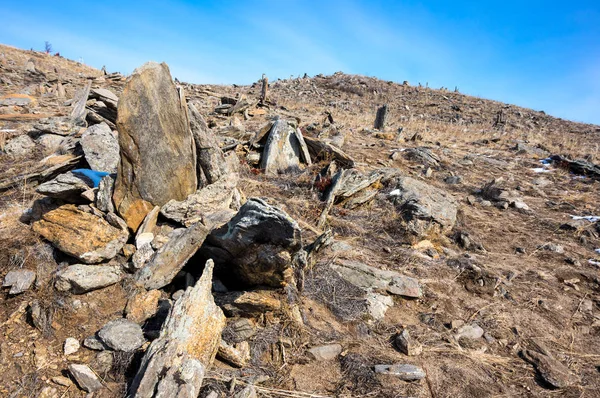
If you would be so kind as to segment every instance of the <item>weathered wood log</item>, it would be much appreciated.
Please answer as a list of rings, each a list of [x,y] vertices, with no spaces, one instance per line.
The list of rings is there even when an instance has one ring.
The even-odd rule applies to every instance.
[[[385,104],[377,110],[376,118],[374,124],[374,128],[378,130],[382,131],[386,128],[385,127],[388,111],[388,106],[389,105]]]
[[[81,155],[76,157],[70,157],[66,160],[50,167],[42,166],[45,169],[34,172],[23,174],[5,179],[0,180],[0,192],[16,187],[20,184],[27,182],[33,185],[44,182],[54,177],[75,167],[83,157]]]
[[[341,167],[346,168],[353,168],[355,163],[352,158],[340,149],[319,139],[306,136],[305,135],[304,140],[307,144],[308,150],[313,161],[318,159],[323,160],[336,160]]]

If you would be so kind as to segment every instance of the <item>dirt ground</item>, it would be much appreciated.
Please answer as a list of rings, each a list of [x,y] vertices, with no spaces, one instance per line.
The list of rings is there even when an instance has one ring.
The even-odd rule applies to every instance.
[[[224,96],[258,99],[261,84],[246,86],[183,85],[189,101],[195,102],[215,132],[238,122],[249,132],[257,132],[273,115],[297,119],[305,136],[318,136],[331,126],[328,115],[344,138],[343,151],[350,155],[361,172],[390,167],[449,192],[459,204],[458,220],[452,232],[417,238],[407,233],[401,217],[386,196],[392,188],[383,187],[371,203],[352,209],[334,206],[327,221],[337,242],[345,243],[342,250],[329,248],[320,253],[306,279],[317,278],[321,268],[335,259],[350,259],[417,278],[423,286],[422,299],[396,298],[383,320],[345,319],[332,313],[332,303],[348,299],[306,290],[301,302],[306,321],[304,330],[292,330],[283,322],[273,327],[264,316],[262,341],[267,347],[248,369],[237,371],[217,361],[205,384],[226,394],[234,374],[242,385],[247,375],[267,374],[269,378],[258,390],[260,396],[447,397],[600,397],[600,270],[591,260],[600,261],[600,223],[585,222],[576,228],[560,228],[575,216],[600,216],[600,181],[553,166],[541,174],[540,152],[515,150],[517,144],[599,164],[600,127],[557,119],[540,112],[452,92],[341,74],[270,82],[269,105],[253,115],[228,117],[212,113]],[[66,365],[72,361],[90,363],[108,387],[93,397],[124,397],[127,380],[135,370],[135,358],[115,358],[112,368],[104,366],[94,351],[83,348],[67,359],[61,349],[67,336],[83,340],[110,320],[121,315],[127,299],[126,283],[78,296],[57,293],[51,285],[52,272],[62,260],[19,218],[37,197],[34,184],[24,181],[0,193],[0,280],[9,270],[21,267],[38,271],[37,288],[12,298],[5,289],[0,294],[0,397],[35,397],[46,387],[54,388],[58,397],[86,396],[76,386],[64,387],[51,382],[52,376],[67,375]],[[48,91],[50,74],[64,83],[68,99],[89,78],[100,77],[100,72],[61,58],[0,46],[0,96],[21,92],[38,99],[29,109],[2,110],[0,123],[0,143],[31,130],[32,121],[11,119],[7,114],[66,115],[70,108]],[[313,180],[327,162],[316,163],[300,172],[271,178],[245,162],[243,148],[237,148],[241,159],[241,189],[246,197],[268,197],[300,223],[307,244],[322,232],[316,225],[324,205]],[[576,376],[578,382],[558,390],[548,389],[521,351],[541,344]],[[520,196],[530,210],[505,209],[479,202],[479,191],[486,182],[499,178]],[[39,162],[48,154],[35,152],[26,158],[12,159],[0,154],[0,182],[45,166]],[[374,364],[410,363],[425,369],[426,378],[415,383],[373,373]],[[394,348],[392,338],[405,327],[424,347],[421,355],[408,357]],[[306,348],[329,343],[340,343],[344,349],[339,359],[322,363],[309,360]],[[441,161],[429,173],[423,164],[392,153],[416,147],[428,147]],[[32,326],[26,307],[36,300],[54,316],[46,333]],[[457,322],[477,323],[486,333],[478,340],[453,339]],[[390,109],[385,132],[372,130],[376,109],[386,103]],[[93,79],[93,87],[107,87],[119,95],[125,80]],[[30,57],[47,76],[34,78],[22,71]],[[477,245],[462,247],[455,238],[457,232],[467,233]],[[284,355],[273,352],[283,338],[291,341]],[[460,176],[460,183],[448,184],[446,177]],[[548,250],[548,244],[560,245],[562,250]]]

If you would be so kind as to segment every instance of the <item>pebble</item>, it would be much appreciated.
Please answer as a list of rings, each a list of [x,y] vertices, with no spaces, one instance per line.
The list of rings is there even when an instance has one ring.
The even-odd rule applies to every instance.
[[[474,339],[478,339],[482,337],[485,331],[477,324],[473,323],[474,324],[461,326],[456,332],[455,336],[457,340],[461,338]]]
[[[391,375],[395,376],[405,381],[411,381],[423,379],[426,375],[423,369],[414,365],[408,364],[395,364],[393,365],[375,365],[374,369],[376,373]]]
[[[308,350],[310,354],[316,361],[327,361],[332,360],[338,357],[338,356],[342,351],[342,346],[338,344],[331,344],[329,345],[325,345],[314,347]]]
[[[74,338],[70,337],[65,340],[64,347],[64,355],[66,356],[71,355],[75,353],[79,350],[80,346],[80,344],[78,340]]]

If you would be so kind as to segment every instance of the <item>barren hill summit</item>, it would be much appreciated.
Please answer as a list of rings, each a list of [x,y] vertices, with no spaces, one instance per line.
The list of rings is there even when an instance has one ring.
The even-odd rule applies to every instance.
[[[210,85],[179,82],[165,63],[147,62],[128,76],[95,69],[58,56],[0,45],[0,371],[0,397],[285,397],[600,396],[600,127],[559,119],[538,111],[465,95],[457,89],[433,89],[415,82],[398,83],[340,73],[277,80],[264,76],[251,85]]]

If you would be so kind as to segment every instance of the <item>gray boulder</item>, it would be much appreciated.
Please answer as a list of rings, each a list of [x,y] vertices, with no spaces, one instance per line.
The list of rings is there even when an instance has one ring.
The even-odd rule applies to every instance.
[[[458,205],[454,198],[448,193],[418,180],[408,177],[399,177],[395,179],[395,188],[389,195],[391,199],[407,222],[410,230],[418,235],[422,235],[432,223],[439,225],[443,231],[451,230],[456,221]]]
[[[287,172],[291,170],[296,170],[300,168],[301,163],[310,164],[310,158],[306,144],[300,132],[286,121],[277,119],[271,128],[262,156],[261,168],[268,174],[274,175]]]
[[[109,322],[98,331],[98,337],[102,342],[112,349],[118,351],[131,352],[136,350],[142,346],[145,341],[141,327],[136,323],[130,320],[124,318],[120,318]]]
[[[104,171],[110,173],[116,173],[119,160],[119,144],[117,139],[106,122],[89,127],[83,134],[80,141],[86,160],[92,169],[98,171]]]
[[[230,278],[238,279],[242,283],[248,285],[266,285],[278,287],[292,275],[292,261],[295,254],[302,248],[301,231],[297,223],[284,212],[260,199],[251,198],[240,209],[238,213],[225,225],[211,232],[200,252],[207,257],[215,260],[218,271],[226,274]]]

